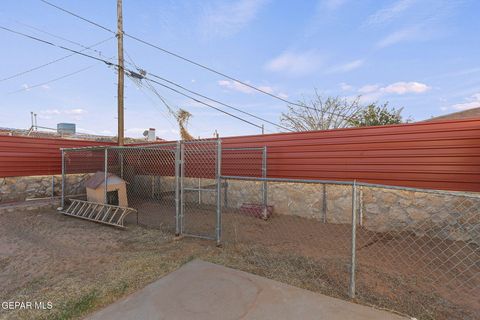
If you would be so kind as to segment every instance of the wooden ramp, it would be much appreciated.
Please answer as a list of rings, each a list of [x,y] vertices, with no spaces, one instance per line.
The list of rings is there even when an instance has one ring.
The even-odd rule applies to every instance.
[[[98,203],[75,199],[74,198],[66,210],[62,210],[61,212],[66,215],[83,219],[118,227],[125,228],[124,224],[124,220],[127,215],[134,212],[137,213],[137,221],[138,219],[138,213],[135,209],[127,207],[122,207],[113,205]]]

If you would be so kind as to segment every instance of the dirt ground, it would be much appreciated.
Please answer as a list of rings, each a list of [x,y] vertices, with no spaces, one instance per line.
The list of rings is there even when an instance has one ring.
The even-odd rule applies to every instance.
[[[52,210],[38,212],[16,212],[0,214],[0,301],[22,301],[53,302],[52,310],[34,310],[0,311],[0,319],[71,319],[79,318],[142,287],[194,258],[199,258],[257,274],[307,289],[346,299],[348,286],[350,227],[345,225],[327,225],[293,217],[274,217],[268,221],[226,212],[224,216],[224,246],[218,249],[212,241],[188,238],[174,240],[172,234],[161,230],[128,224],[128,230],[121,230],[82,220],[64,216]],[[391,255],[403,262],[415,261],[416,248],[406,242],[411,237],[403,237],[404,241],[376,239],[374,235],[359,231],[359,264],[357,270],[357,302],[397,311],[421,319],[479,319],[478,290],[472,292],[473,296],[458,296],[453,298],[444,292],[448,287],[432,289],[432,278],[436,279],[448,267],[438,262],[432,266],[420,268],[412,265],[410,269],[400,268]],[[189,216],[188,209],[186,218],[193,232],[213,232],[209,210]],[[478,281],[478,274],[453,277],[454,281],[464,282],[464,277]],[[209,221],[198,230],[192,227],[202,224],[195,222]],[[172,223],[170,212],[166,224],[171,229]],[[429,245],[419,242],[419,248]],[[450,287],[455,287],[455,282],[448,282]],[[424,257],[428,265],[433,263]],[[399,251],[406,256],[399,257]]]

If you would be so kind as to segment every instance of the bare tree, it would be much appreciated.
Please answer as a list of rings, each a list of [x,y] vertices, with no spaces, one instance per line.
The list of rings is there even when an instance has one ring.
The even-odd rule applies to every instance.
[[[281,114],[281,123],[285,126],[295,131],[323,130],[348,127],[352,125],[351,120],[363,109],[359,102],[360,98],[351,99],[336,97],[327,97],[325,100],[315,89],[315,95],[308,102],[304,100],[298,103],[302,106],[288,105],[288,111]]]

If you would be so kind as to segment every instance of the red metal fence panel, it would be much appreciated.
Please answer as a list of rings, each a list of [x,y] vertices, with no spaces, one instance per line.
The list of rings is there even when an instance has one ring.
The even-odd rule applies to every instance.
[[[112,145],[115,143],[98,142],[87,140],[75,140],[61,139],[41,138],[17,136],[6,136],[0,135],[0,177],[27,176],[61,174],[61,155],[60,148]]]
[[[480,192],[480,119],[424,122],[410,124],[304,132],[222,138],[222,147],[268,147],[267,173],[269,177],[305,179],[319,179],[345,181],[357,180],[363,182],[424,188]],[[224,168],[228,168],[228,159],[224,159]],[[223,175],[229,175],[228,171],[224,171]]]
[[[423,188],[480,192],[480,119],[469,119],[465,120],[425,122],[400,125],[275,134],[222,138],[222,148],[264,147],[268,149],[267,172],[269,177],[350,181],[355,179],[362,182]],[[61,172],[61,161],[60,148],[89,146],[112,145],[103,142],[4,136],[0,136],[0,177],[57,174]],[[239,157],[226,155],[222,162],[222,175],[235,175],[240,160],[244,171],[248,169],[248,164]],[[251,164],[252,169],[258,171],[259,166],[258,161]],[[253,170],[250,174],[243,171],[244,175],[257,175]]]

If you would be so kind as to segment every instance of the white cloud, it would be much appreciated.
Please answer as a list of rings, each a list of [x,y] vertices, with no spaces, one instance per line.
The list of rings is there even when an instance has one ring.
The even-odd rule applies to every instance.
[[[111,130],[93,130],[80,127],[77,127],[77,133],[84,134],[99,135],[108,136],[112,136],[116,135],[116,131],[114,134]]]
[[[382,86],[378,84],[370,84],[360,87],[357,91],[361,96],[362,102],[369,102],[377,100],[384,95],[391,94],[403,95],[409,93],[414,94],[418,94],[423,93],[429,90],[430,88],[429,86],[423,83],[413,81],[411,82],[396,82],[386,86]]]
[[[480,93],[477,93],[466,99],[467,101],[463,103],[460,103],[452,105],[452,108],[459,111],[476,108],[480,108]]]
[[[204,14],[200,17],[200,27],[205,36],[209,37],[213,36],[228,37],[238,32],[254,20],[261,9],[268,1],[266,0],[238,0],[231,3],[226,3],[222,2],[217,6],[206,9]]]
[[[240,83],[236,81],[224,80],[220,80],[217,82],[219,86],[226,88],[230,90],[236,91],[248,94],[251,94],[258,93],[258,91],[251,88]],[[257,88],[268,93],[273,94],[285,99],[289,97],[287,94],[281,92],[277,92],[274,87],[268,86],[257,86]],[[248,80],[245,83],[249,84]]]
[[[79,115],[87,113],[88,112],[84,109],[80,108],[76,108],[74,109],[69,109],[62,111],[66,114]]]
[[[378,42],[377,43],[377,47],[382,48],[386,47],[402,42],[412,40],[419,39],[426,35],[420,30],[419,26],[410,26],[396,31],[388,35]]]
[[[236,91],[249,94],[254,93],[254,89],[251,88],[240,83],[236,81],[224,80],[220,80],[216,83],[222,87],[230,89]]]
[[[40,115],[41,114],[58,115],[62,113],[57,109],[46,109],[48,110],[44,110],[40,111]]]
[[[305,52],[285,52],[268,62],[265,66],[267,70],[275,72],[283,72],[292,75],[296,75],[296,76],[308,74],[317,71],[322,64],[323,60],[319,53],[314,50],[310,50]]]
[[[50,109],[42,110],[38,113],[40,118],[43,119],[52,119],[55,117],[64,119],[65,118],[76,120],[81,120],[83,115],[87,114],[87,110],[80,108],[75,108],[71,109]]]
[[[143,136],[144,131],[148,129],[149,128],[129,128],[125,130],[125,134],[134,137],[139,137]]]
[[[371,25],[376,24],[384,23],[392,20],[396,18],[403,12],[410,8],[417,0],[398,0],[389,6],[379,10],[373,14],[367,19],[366,23]]]
[[[358,92],[362,94],[366,94],[374,92],[379,91],[380,86],[376,84],[369,84],[364,86],[363,86],[360,88],[359,88]]]
[[[321,5],[325,7],[329,10],[333,10],[337,9],[342,6],[348,1],[346,0],[325,0],[321,2]]]
[[[393,93],[402,95],[408,93],[421,93],[425,92],[430,89],[430,87],[423,83],[415,82],[397,82],[386,86],[386,87],[382,89],[387,93]]]
[[[340,87],[342,91],[349,91],[354,89],[354,87],[353,86],[348,84],[348,83],[343,82],[339,84]]]
[[[329,71],[331,73],[343,73],[351,71],[360,67],[364,64],[364,60],[362,59],[357,59],[343,64],[332,67]]]

